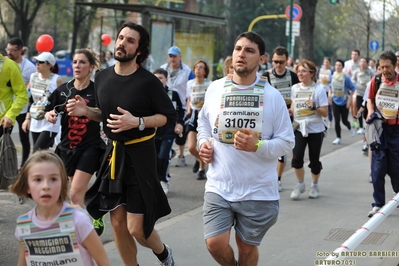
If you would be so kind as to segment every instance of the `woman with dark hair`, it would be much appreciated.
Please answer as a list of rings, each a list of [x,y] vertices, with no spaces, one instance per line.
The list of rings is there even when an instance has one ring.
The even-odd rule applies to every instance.
[[[300,83],[293,85],[291,94],[292,102],[290,112],[294,117],[294,121],[299,122],[299,128],[294,132],[295,136],[295,145],[293,152],[292,167],[295,168],[295,172],[298,183],[295,189],[291,194],[291,198],[295,200],[299,199],[301,193],[304,193],[305,189],[304,177],[305,173],[304,166],[304,156],[307,145],[309,148],[309,167],[311,170],[312,182],[309,194],[309,198],[319,198],[319,192],[318,181],[322,167],[320,160],[320,154],[324,136],[325,126],[322,118],[328,115],[328,100],[324,89],[321,85],[316,83],[316,67],[314,63],[308,60],[302,60],[298,65],[298,69],[297,73]]]
[[[100,158],[105,148],[105,144],[102,140],[100,134],[100,123],[83,116],[81,117],[70,116],[64,111],[67,101],[79,95],[86,101],[88,106],[95,107],[96,103],[94,96],[94,83],[90,80],[91,72],[97,67],[99,63],[96,59],[94,52],[88,49],[80,49],[75,52],[72,63],[74,74],[74,78],[58,87],[51,95],[49,99],[49,103],[45,109],[45,117],[48,122],[55,124],[58,120],[58,115],[60,115],[61,121],[61,140],[55,151],[64,162],[71,185],[69,194],[72,204],[79,205],[84,209],[84,198],[91,176],[98,170],[100,163]]]
[[[200,159],[199,154],[197,148],[197,125],[198,115],[204,103],[205,93],[207,89],[211,82],[207,78],[209,74],[209,68],[206,62],[201,60],[194,63],[193,71],[195,75],[195,79],[187,81],[187,113],[186,117],[190,120],[187,126],[188,137],[187,135],[187,141],[188,149],[192,155],[196,158],[196,161],[193,168],[193,172],[196,173],[198,172],[197,176],[197,180],[201,180],[205,179],[205,163]]]
[[[334,145],[339,145],[341,142],[341,128],[340,123],[342,117],[342,122],[348,129],[353,137],[355,134],[355,129],[351,127],[351,125],[348,119],[349,109],[351,105],[351,100],[353,99],[353,95],[355,91],[355,87],[351,81],[350,77],[343,72],[344,65],[344,61],[337,59],[335,65],[335,71],[333,75],[329,91],[329,103],[332,104],[335,123],[335,130],[337,137],[333,142]]]
[[[33,151],[34,152],[40,149],[48,149],[53,145],[54,139],[58,133],[60,128],[60,121],[59,119],[53,124],[44,119],[44,110],[50,96],[63,82],[62,78],[58,74],[58,65],[53,54],[49,52],[43,52],[35,57],[37,72],[32,74],[27,88],[31,95],[30,98],[31,105],[21,128],[26,132],[27,130],[31,131],[34,144]]]

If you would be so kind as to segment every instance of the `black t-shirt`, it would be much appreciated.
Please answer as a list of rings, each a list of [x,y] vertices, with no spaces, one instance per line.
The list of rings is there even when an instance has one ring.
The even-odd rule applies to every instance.
[[[179,95],[177,91],[169,90],[169,89],[166,85],[165,90],[171,100],[173,105],[174,105],[177,112],[177,123],[182,124],[180,125],[184,126],[184,110]],[[157,130],[155,138],[157,139],[161,139],[169,137],[175,137],[176,134],[174,132],[175,125],[171,124],[168,124],[170,125],[158,128],[157,129]]]
[[[117,106],[128,111],[135,117],[142,117],[151,116],[157,114],[164,114],[167,118],[166,126],[176,124],[177,114],[173,105],[162,84],[156,76],[142,67],[138,68],[133,74],[127,76],[123,76],[116,74],[113,67],[98,72],[95,79],[95,95],[98,107],[100,108],[102,113],[103,129],[108,138],[123,142],[149,135],[154,133],[155,128],[145,128],[142,132],[136,128],[118,133],[112,133],[110,128],[106,126],[106,120],[110,118],[110,114],[120,114],[117,110]]]
[[[62,112],[61,119],[61,139],[60,146],[69,149],[78,148],[83,149],[89,146],[100,147],[102,140],[100,136],[100,128],[99,123],[86,117],[76,117],[67,115],[65,109],[67,100],[73,98],[77,95],[81,96],[85,101],[88,106],[92,107],[96,106],[94,94],[94,84],[91,80],[88,87],[82,90],[77,90],[73,85],[74,80],[71,81],[60,86],[50,95],[49,101],[50,103],[46,106],[45,111],[49,111],[55,109],[58,113]]]

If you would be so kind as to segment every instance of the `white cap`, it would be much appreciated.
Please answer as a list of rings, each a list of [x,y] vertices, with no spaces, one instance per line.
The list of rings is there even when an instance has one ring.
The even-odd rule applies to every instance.
[[[53,54],[49,52],[43,52],[38,55],[39,56],[37,56],[33,58],[37,61],[47,62],[53,66],[57,63],[56,62],[55,58]]]

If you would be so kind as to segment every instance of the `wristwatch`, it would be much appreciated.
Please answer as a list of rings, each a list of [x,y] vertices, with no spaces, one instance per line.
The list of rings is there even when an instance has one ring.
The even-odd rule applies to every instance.
[[[313,105],[314,106],[309,107],[309,109],[314,111],[315,110],[318,108],[314,102]]]
[[[139,117],[139,128],[138,126],[139,131],[143,131],[145,129],[144,118],[143,117]]]

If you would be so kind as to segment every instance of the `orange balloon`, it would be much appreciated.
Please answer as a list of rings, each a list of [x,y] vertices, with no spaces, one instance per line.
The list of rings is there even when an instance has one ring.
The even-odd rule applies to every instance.
[[[102,45],[107,46],[111,43],[112,39],[110,35],[108,34],[103,34],[101,35]]]
[[[39,53],[44,52],[49,52],[53,49],[54,45],[54,41],[52,37],[51,36],[47,34],[43,34],[37,39],[36,44],[36,49]]]

